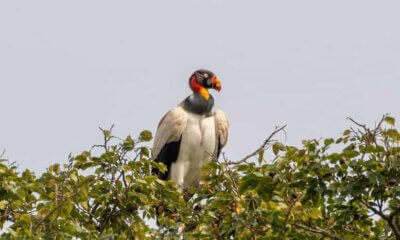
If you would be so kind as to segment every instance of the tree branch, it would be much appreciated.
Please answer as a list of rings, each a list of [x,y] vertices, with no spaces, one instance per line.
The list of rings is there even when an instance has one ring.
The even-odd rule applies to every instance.
[[[0,159],[4,157],[3,156],[5,155],[6,150],[4,148],[2,152],[0,155]]]
[[[338,240],[345,240],[341,238],[334,235],[333,235],[327,231],[323,229],[321,229],[317,227],[309,227],[301,224],[295,223],[294,222],[294,226],[295,226],[309,232],[316,233],[322,235],[331,239]]]
[[[75,196],[80,192],[78,191],[65,198],[60,202],[58,202],[58,204],[45,216],[33,227],[33,231],[34,231],[47,219],[56,211],[69,199]]]
[[[80,189],[79,191],[77,191],[72,194],[71,195],[64,198],[59,202],[58,202],[54,208],[41,219],[40,219],[38,223],[37,222],[33,228],[33,232],[34,231],[47,219],[59,209],[66,201],[80,193]],[[88,182],[89,185],[93,183],[95,181],[90,181],[92,182]]]
[[[286,215],[285,220],[285,228],[287,227],[288,219],[289,221],[289,216],[292,210],[296,203],[301,197],[303,193],[302,191],[299,195],[297,195],[295,199],[294,198],[291,204],[290,202],[290,206]]]
[[[238,161],[228,161],[227,164],[240,164],[247,161],[250,158],[256,155],[262,150],[266,147],[267,144],[271,143],[272,139],[275,135],[281,131],[283,131],[287,125],[285,125],[281,127],[276,127],[274,131],[265,139],[263,143],[260,147],[250,154],[246,156],[242,159]]]
[[[228,160],[227,159],[224,153],[223,156],[224,161],[226,164],[225,169],[226,167],[229,177],[229,178],[232,184],[233,188],[233,192],[237,197],[238,193],[238,187],[234,178],[232,174],[232,171],[230,167],[229,166]]]
[[[393,217],[388,216],[383,213],[382,210],[378,210],[375,208],[369,205],[366,201],[361,198],[360,201],[363,205],[386,221],[389,226],[392,230],[396,238],[396,239],[400,239],[400,231],[397,227],[393,222]]]

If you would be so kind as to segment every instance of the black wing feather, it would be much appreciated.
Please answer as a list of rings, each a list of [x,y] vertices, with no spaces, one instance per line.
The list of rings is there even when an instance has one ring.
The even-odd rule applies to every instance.
[[[217,160],[219,158],[221,151],[223,147],[223,145],[219,143],[221,142],[218,141],[217,157]]]
[[[181,138],[179,141],[171,142],[164,145],[154,161],[161,163],[162,163],[166,165],[167,169],[168,170],[163,173],[158,170],[159,169],[153,168],[151,173],[157,176],[161,179],[163,180],[167,180],[169,176],[169,172],[171,167],[171,164],[177,160],[179,152],[181,142]]]

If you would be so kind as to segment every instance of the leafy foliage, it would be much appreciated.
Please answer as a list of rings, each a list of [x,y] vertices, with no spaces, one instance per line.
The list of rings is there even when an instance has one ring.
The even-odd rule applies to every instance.
[[[79,155],[70,157],[68,163],[62,166],[58,164],[51,165],[40,178],[28,169],[19,174],[14,164],[2,159],[0,165],[0,225],[11,224],[1,236],[5,238],[16,239],[126,239],[130,238],[141,239],[188,239],[400,239],[400,134],[394,127],[395,119],[386,116],[372,129],[351,119],[353,126],[336,139],[305,140],[301,147],[288,146],[270,139],[251,156],[259,161],[248,161],[249,155],[242,161],[234,162],[224,159],[210,163],[203,168],[203,178],[199,188],[181,191],[170,181],[161,181],[151,174],[151,167],[165,171],[165,166],[152,161],[147,142],[153,138],[150,131],[142,131],[136,139],[130,136],[122,139],[113,136],[111,130],[103,130],[104,142]],[[149,219],[157,219],[158,226],[149,227]]]

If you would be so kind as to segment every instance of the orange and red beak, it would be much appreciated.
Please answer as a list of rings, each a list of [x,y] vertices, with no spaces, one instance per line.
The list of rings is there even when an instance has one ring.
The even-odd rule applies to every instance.
[[[221,83],[218,77],[214,76],[212,78],[212,88],[218,90],[216,91],[220,91],[221,89]]]

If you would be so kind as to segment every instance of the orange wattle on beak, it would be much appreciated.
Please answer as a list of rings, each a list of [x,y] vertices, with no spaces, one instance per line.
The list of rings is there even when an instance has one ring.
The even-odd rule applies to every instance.
[[[216,91],[220,91],[221,89],[221,83],[218,77],[214,76],[212,78],[212,88],[218,90]]]

